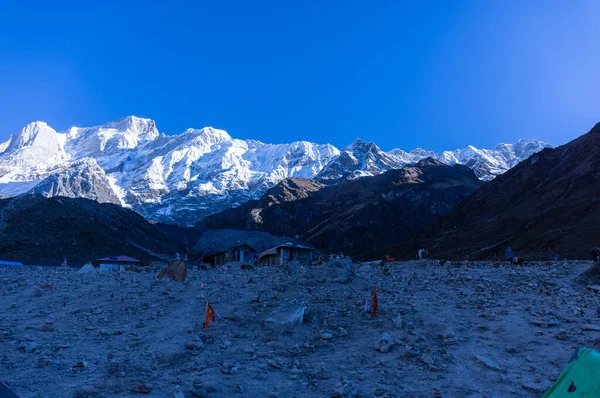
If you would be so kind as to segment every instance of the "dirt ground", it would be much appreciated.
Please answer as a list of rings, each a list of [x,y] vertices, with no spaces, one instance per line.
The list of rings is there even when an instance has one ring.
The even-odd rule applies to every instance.
[[[522,267],[502,266],[498,268],[491,263],[446,264],[412,261],[383,266],[356,264],[349,270],[344,263],[306,268],[258,268],[247,272],[234,263],[209,271],[191,270],[185,283],[156,280],[156,273],[77,273],[75,269],[29,267],[0,269],[0,380],[21,397],[233,397],[433,397],[436,390],[444,397],[539,397],[558,376],[578,346],[596,347],[600,332],[600,295],[575,279],[590,266],[590,262],[532,263]],[[363,310],[373,287],[377,287],[379,307],[377,317]],[[208,299],[220,317],[205,331],[203,322]]]

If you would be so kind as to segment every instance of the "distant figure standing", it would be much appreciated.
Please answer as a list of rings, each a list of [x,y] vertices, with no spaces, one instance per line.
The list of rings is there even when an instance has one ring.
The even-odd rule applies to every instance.
[[[555,244],[552,244],[549,249],[549,250],[551,253],[551,254],[552,261],[556,261],[555,262],[560,260],[560,256],[557,250],[556,249]]]
[[[593,258],[594,262],[597,262],[600,257],[600,248],[596,247],[597,248],[592,248],[590,252]]]
[[[498,249],[497,247],[494,251],[494,255],[495,261],[500,261],[499,258]]]
[[[514,258],[514,253],[511,247],[509,245],[506,250],[506,256],[507,260],[512,261],[513,256]]]

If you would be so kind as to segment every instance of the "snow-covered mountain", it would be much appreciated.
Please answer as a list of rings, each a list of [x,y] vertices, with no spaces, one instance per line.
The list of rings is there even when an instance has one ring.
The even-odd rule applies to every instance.
[[[32,123],[0,145],[0,196],[13,196],[28,192],[38,192],[48,196],[78,196],[109,202],[116,202],[133,209],[149,219],[184,224],[193,224],[206,215],[258,198],[269,188],[288,177],[315,178],[327,184],[378,174],[432,156],[448,164],[461,163],[473,168],[481,179],[488,180],[512,167],[520,161],[549,145],[539,141],[522,140],[514,144],[501,144],[491,150],[480,150],[473,147],[438,154],[420,149],[407,152],[396,149],[385,153],[373,143],[357,140],[341,151],[329,144],[318,144],[302,141],[285,144],[268,144],[253,140],[234,139],[225,131],[208,127],[199,130],[191,128],[176,136],[160,133],[153,120],[131,116],[104,125],[86,128],[73,127],[59,133],[43,122]]]
[[[552,145],[536,140],[520,140],[514,144],[499,144],[493,150],[483,149],[478,149],[472,146],[462,149],[437,153],[419,148],[408,152],[398,149],[394,149],[388,152],[384,152],[373,143],[358,139],[342,150],[339,157],[328,164],[315,178],[321,182],[328,184],[334,184],[344,180],[376,175],[388,170],[403,167],[408,164],[414,164],[425,158],[431,157],[449,165],[456,164],[463,164],[473,169],[478,178],[484,181],[488,181],[510,169],[533,154],[538,152]]]
[[[47,195],[81,196],[114,199],[104,184],[106,180],[122,205],[130,207],[149,219],[192,225],[205,215],[257,198],[284,178],[293,177],[312,178],[328,163],[339,155],[339,150],[328,144],[321,145],[303,141],[274,145],[252,140],[233,139],[227,132],[209,127],[198,130],[189,129],[178,135],[159,134],[154,121],[131,116],[105,125],[88,128],[73,127],[63,132],[57,132],[42,122],[33,122],[0,146],[0,195],[12,196],[27,192],[41,192]],[[87,161],[77,162],[85,158],[93,159],[104,172],[104,177]],[[91,181],[103,184],[98,192],[86,184]],[[82,167],[86,168],[85,172],[78,171]]]
[[[356,139],[353,143],[343,149],[338,157],[329,163],[319,172],[315,178],[319,181],[329,185],[336,184],[345,180],[353,179],[368,176],[372,176],[380,174],[388,170],[401,168],[406,164],[412,162],[403,162],[399,157],[384,152],[372,142],[366,142],[360,139]]]
[[[436,153],[418,148],[407,153],[397,149],[391,151],[388,154],[404,162],[413,163],[426,157],[432,157],[446,164],[462,164],[470,167],[481,180],[488,181],[505,172],[530,156],[546,148],[552,148],[550,144],[537,140],[532,140],[522,139],[513,144],[499,144],[493,149],[478,149],[472,146],[462,149],[457,149],[453,151],[445,151],[440,153]]]

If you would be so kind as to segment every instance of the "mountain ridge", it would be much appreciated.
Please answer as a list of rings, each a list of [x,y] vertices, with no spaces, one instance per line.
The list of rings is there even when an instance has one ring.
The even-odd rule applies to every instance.
[[[0,195],[13,196],[30,191],[37,185],[52,175],[65,172],[66,168],[84,158],[92,158],[104,171],[112,189],[122,205],[131,208],[148,219],[177,224],[191,225],[207,215],[256,199],[285,178],[310,178],[331,185],[350,179],[376,175],[414,163],[427,156],[433,156],[448,164],[468,164],[482,180],[488,180],[505,171],[528,155],[549,145],[537,140],[529,140],[533,145],[499,144],[496,151],[472,149],[467,155],[461,150],[436,153],[416,149],[408,153],[397,149],[384,152],[374,143],[358,139],[340,151],[333,145],[298,141],[286,144],[271,144],[258,141],[232,138],[226,131],[210,127],[199,129],[190,128],[177,135],[167,135],[160,132],[153,120],[130,116],[115,121],[92,127],[71,127],[59,133],[43,122],[33,122],[0,145]],[[65,173],[73,175],[78,171],[72,170]],[[82,197],[91,197],[82,191]]]
[[[197,225],[204,229],[231,229],[267,232],[274,235],[295,236],[327,252],[342,252],[353,255],[363,255],[397,241],[411,238],[422,228],[448,212],[482,184],[471,169],[463,165],[447,165],[433,158],[426,158],[400,169],[389,170],[384,173],[359,180],[353,179],[334,185],[326,185],[315,180],[299,179],[286,179],[267,191],[260,199],[249,201],[240,207],[209,215]]]
[[[510,170],[481,187],[449,213],[427,228],[425,232],[414,242],[407,242],[389,250],[393,255],[410,256],[417,245],[427,245],[436,257],[455,259],[457,252],[472,259],[493,258],[495,249],[503,258],[505,248],[510,245],[517,255],[530,260],[550,259],[554,253],[563,258],[590,258],[590,248],[598,246],[600,208],[600,122],[587,133],[564,145],[554,148],[547,148],[533,155]]]

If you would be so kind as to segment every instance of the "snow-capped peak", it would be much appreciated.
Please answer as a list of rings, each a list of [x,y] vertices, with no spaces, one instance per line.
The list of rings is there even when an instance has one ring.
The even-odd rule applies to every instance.
[[[91,157],[98,158],[103,157],[114,152],[121,152],[124,150],[130,150],[153,141],[157,139],[160,135],[154,120],[130,116],[98,126],[81,128],[79,127],[73,127],[66,131],[68,152],[75,154],[76,157]]]
[[[42,144],[56,134],[56,131],[49,127],[46,122],[36,121],[29,124],[13,137],[9,146],[7,149],[11,151],[27,146],[31,146],[37,140]]]
[[[201,129],[195,129],[191,128],[187,129],[184,133],[185,134],[197,137],[203,140],[208,143],[213,144],[230,141],[233,139],[225,130],[217,129],[209,126]]]
[[[158,137],[159,133],[156,127],[156,124],[154,120],[145,118],[141,118],[134,116],[129,116],[107,124],[100,127],[106,128],[110,128],[128,133],[134,136],[136,136],[145,141],[152,140]]]
[[[11,143],[13,138],[13,135],[10,135],[8,139],[5,141],[6,142],[0,143],[0,155],[6,151],[8,147]]]
[[[397,159],[385,153],[373,142],[368,142],[358,138],[351,144],[343,149],[339,157],[325,166],[316,177],[320,181],[327,184],[334,184],[346,179],[351,179],[379,174],[391,169],[399,168],[403,165]]]
[[[350,144],[343,149],[349,149],[357,147],[363,146],[368,143],[367,142],[358,137]]]
[[[483,180],[488,181],[510,169],[533,154],[551,145],[541,141],[528,139],[521,139],[513,144],[497,144],[494,149],[479,149],[471,145],[465,148],[437,153],[419,148],[414,149],[408,153],[398,149],[391,150],[388,154],[402,164],[414,163],[426,157],[432,157],[446,164],[461,164],[466,165],[474,170],[476,175]]]
[[[0,156],[0,160],[5,166],[16,167],[27,167],[42,168],[56,165],[67,160],[69,158],[64,149],[66,135],[58,133],[44,122],[37,121],[31,123],[26,126],[18,133],[10,138],[10,141]]]

